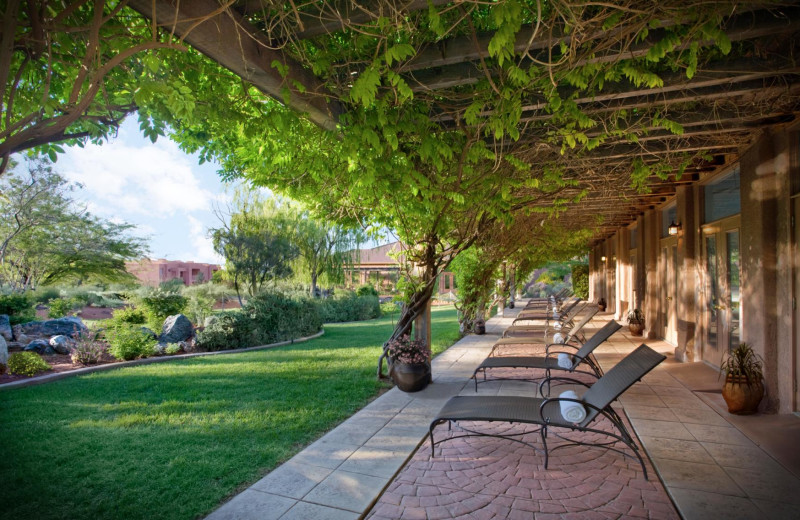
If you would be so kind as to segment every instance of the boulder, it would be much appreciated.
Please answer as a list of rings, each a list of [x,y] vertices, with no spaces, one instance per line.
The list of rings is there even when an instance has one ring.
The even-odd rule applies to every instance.
[[[18,352],[19,352],[23,351],[24,345],[23,343],[13,341],[11,342],[7,342],[7,348],[9,353]]]
[[[51,354],[55,352],[47,340],[37,339],[32,341],[25,346],[23,350],[26,351],[32,351],[38,354],[46,354],[49,349]]]
[[[160,342],[155,345],[154,345],[153,349],[154,355],[158,356],[165,355],[167,346],[167,344],[162,342]]]
[[[70,348],[73,344],[73,340],[67,336],[61,335],[53,336],[49,341],[50,346],[52,346],[56,353],[64,355],[70,353]]]
[[[0,335],[0,365],[6,366],[8,363],[8,357],[9,355],[8,350],[8,346],[4,337]]]
[[[13,338],[13,332],[10,324],[10,320],[8,315],[4,314],[0,314],[0,336],[6,341],[11,341]]]
[[[83,323],[81,319],[77,317],[66,317],[43,321],[34,321],[21,324],[20,329],[21,333],[28,336],[49,337],[60,335],[71,336],[76,333],[83,333],[88,332],[88,329]]]
[[[178,343],[192,337],[193,333],[193,327],[191,322],[184,314],[178,314],[176,315],[167,317],[162,328],[161,334],[159,337],[159,342],[164,343]]]

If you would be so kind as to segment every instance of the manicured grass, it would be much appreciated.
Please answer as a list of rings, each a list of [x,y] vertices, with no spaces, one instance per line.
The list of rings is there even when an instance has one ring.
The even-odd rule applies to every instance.
[[[364,322],[325,325],[326,335],[310,342],[267,350],[201,358],[108,371],[27,388],[0,391],[0,489],[4,490],[0,518],[59,518],[190,519],[207,514],[228,497],[253,482],[372,400],[383,385],[375,377],[380,346],[392,330],[390,317]],[[441,352],[458,338],[458,325],[453,307],[433,309],[434,352]]]

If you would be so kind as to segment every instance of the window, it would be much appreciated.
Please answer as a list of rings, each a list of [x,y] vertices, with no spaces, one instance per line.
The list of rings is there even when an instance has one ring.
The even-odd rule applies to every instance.
[[[669,236],[669,227],[671,223],[676,222],[677,224],[677,206],[675,202],[671,206],[664,208],[661,212],[661,237],[664,238]]]
[[[735,215],[741,213],[740,186],[740,171],[738,165],[732,172],[710,183],[704,187],[704,223],[714,222],[723,218]]]

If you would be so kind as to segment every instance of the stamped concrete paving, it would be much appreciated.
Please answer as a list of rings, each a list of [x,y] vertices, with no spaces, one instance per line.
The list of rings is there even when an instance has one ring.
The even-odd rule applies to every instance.
[[[733,425],[706,394],[695,393],[670,373],[676,365],[670,358],[620,399],[655,468],[647,461],[650,480],[644,482],[638,462],[604,450],[568,448],[555,452],[548,470],[542,469],[540,457],[524,446],[500,440],[480,438],[444,444],[445,452],[430,460],[428,443],[424,443],[429,421],[451,395],[475,392],[468,379],[499,333],[511,323],[508,317],[489,320],[487,336],[467,336],[434,360],[435,383],[422,392],[408,395],[393,389],[213,513],[209,518],[311,519],[392,518],[676,518],[676,512],[663,490],[672,498],[682,516],[688,520],[714,518],[800,518],[800,480]],[[611,366],[642,341],[620,332],[597,351],[602,366]],[[480,393],[529,394],[530,384],[510,381],[481,384]],[[673,348],[664,342],[647,341],[655,349],[668,354]],[[606,315],[593,320],[595,329],[610,317]]]

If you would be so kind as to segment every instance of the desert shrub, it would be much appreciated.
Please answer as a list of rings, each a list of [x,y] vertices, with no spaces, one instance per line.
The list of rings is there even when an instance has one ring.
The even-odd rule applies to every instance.
[[[187,304],[187,298],[178,293],[166,291],[159,288],[148,290],[142,294],[132,298],[138,308],[143,309],[147,317],[146,322],[147,326],[156,331],[160,331],[164,321],[168,316],[183,313]]]
[[[48,307],[48,316],[51,318],[60,318],[66,316],[70,313],[83,306],[82,302],[76,298],[72,297],[60,297],[50,301]]]
[[[366,320],[376,318],[381,316],[381,309],[378,297],[374,295],[360,296],[352,292],[348,292],[329,299],[315,301],[318,311],[323,323],[331,323],[357,321]]]
[[[52,367],[47,363],[37,354],[33,352],[15,352],[9,356],[7,368],[9,373],[27,376],[33,376],[51,369]]]
[[[172,279],[159,283],[159,287],[162,291],[170,293],[176,293],[182,289],[185,285],[183,279],[179,278],[172,278]]]
[[[574,296],[579,297],[584,299],[588,298],[589,292],[589,268],[588,264],[575,264],[571,266],[572,274],[572,289]]]
[[[361,296],[379,296],[378,292],[373,285],[366,284],[357,288],[356,295]]]
[[[108,324],[111,326],[118,324],[134,324],[141,325],[145,324],[147,320],[147,316],[144,310],[134,307],[126,307],[128,308],[115,309],[112,313],[112,320],[113,324]]]
[[[256,344],[254,333],[254,323],[249,314],[238,311],[231,311],[216,314],[212,323],[203,330],[197,332],[195,340],[195,349],[202,351],[211,351],[226,350],[250,347]]]
[[[394,314],[399,314],[401,308],[397,303],[393,302],[388,302],[380,304],[381,316],[390,316]]]
[[[27,299],[32,305],[45,304],[61,296],[59,289],[56,287],[41,287],[34,290],[28,291],[26,294]]]
[[[11,325],[28,322],[34,320],[36,316],[35,310],[31,301],[26,294],[18,293],[12,293],[8,294],[0,294],[0,314],[8,314]]]
[[[165,353],[169,355],[173,355],[177,354],[181,352],[182,348],[179,344],[175,343],[168,343],[166,347],[165,348]]]
[[[90,332],[86,333],[73,335],[74,344],[71,348],[70,354],[72,362],[83,365],[96,364],[107,350],[108,347],[106,343],[98,338],[96,333]]]
[[[106,330],[106,337],[109,344],[109,351],[111,355],[120,360],[132,360],[141,357],[147,357],[153,354],[156,340],[154,339],[137,325],[121,325],[117,327]]]
[[[267,344],[312,335],[320,330],[322,322],[316,306],[311,300],[305,299],[298,300],[289,298],[280,293],[266,292],[251,298],[243,310],[247,314],[253,319],[258,344]]]

